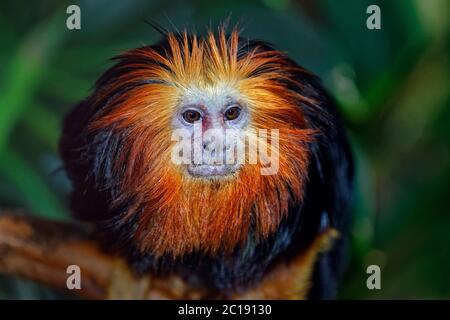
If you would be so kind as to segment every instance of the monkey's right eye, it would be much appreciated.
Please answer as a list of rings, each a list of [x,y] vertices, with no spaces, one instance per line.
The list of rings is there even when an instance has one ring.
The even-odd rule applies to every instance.
[[[198,111],[194,110],[188,110],[184,112],[183,113],[182,115],[184,120],[189,123],[194,123],[198,121],[202,118],[201,114]]]

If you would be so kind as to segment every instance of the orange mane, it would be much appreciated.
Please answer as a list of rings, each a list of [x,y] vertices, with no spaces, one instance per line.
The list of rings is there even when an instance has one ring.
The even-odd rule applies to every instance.
[[[123,219],[129,219],[139,213],[135,238],[141,251],[150,252],[156,256],[167,254],[177,256],[196,251],[212,255],[218,252],[230,252],[252,233],[255,242],[267,237],[276,230],[280,222],[288,213],[290,205],[301,201],[307,170],[309,155],[306,143],[311,140],[312,131],[307,129],[299,103],[313,103],[290,87],[294,86],[302,88],[293,75],[306,72],[289,61],[280,51],[255,49],[247,52],[241,52],[238,32],[234,30],[228,37],[221,29],[217,35],[210,32],[202,38],[184,33],[176,35],[171,33],[167,34],[168,43],[166,53],[149,46],[129,51],[119,57],[121,62],[115,68],[119,75],[94,94],[94,103],[103,103],[108,100],[108,104],[90,127],[91,130],[114,130],[119,133],[127,131],[122,153],[118,155],[114,165],[114,172],[122,177],[120,186],[121,196],[110,205],[114,206],[128,199],[131,204]],[[171,122],[184,94],[193,88],[197,90],[210,90],[227,87],[248,107],[250,116],[249,129],[278,129],[280,137],[279,146],[279,174],[265,176],[260,174],[261,164],[245,164],[232,178],[211,180],[193,179],[171,161]],[[128,85],[130,89],[119,95],[111,97],[111,93]]]

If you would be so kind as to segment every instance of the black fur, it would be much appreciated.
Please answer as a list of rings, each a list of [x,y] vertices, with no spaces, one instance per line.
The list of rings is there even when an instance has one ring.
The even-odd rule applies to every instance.
[[[71,205],[76,215],[82,219],[96,221],[106,235],[108,247],[117,247],[125,254],[138,271],[143,272],[151,271],[158,273],[176,272],[193,284],[203,285],[224,294],[230,291],[243,289],[260,280],[264,274],[281,260],[289,260],[307,247],[323,227],[331,226],[340,231],[341,237],[334,249],[320,257],[316,264],[310,298],[335,298],[337,282],[343,269],[344,255],[350,221],[349,206],[352,193],[352,183],[353,169],[352,158],[342,124],[336,112],[334,105],[316,77],[310,74],[300,73],[294,76],[303,84],[303,88],[291,87],[291,90],[301,91],[302,95],[315,98],[319,104],[309,105],[299,101],[299,105],[306,117],[308,126],[320,132],[309,146],[312,157],[309,167],[307,184],[303,203],[290,208],[289,215],[283,220],[276,233],[264,242],[256,242],[251,232],[245,245],[235,248],[233,256],[219,256],[210,259],[196,252],[177,260],[168,256],[157,260],[149,254],[143,254],[138,251],[133,241],[133,237],[140,212],[136,212],[134,221],[121,219],[121,215],[130,204],[130,199],[125,199],[120,206],[111,208],[109,204],[119,196],[118,183],[120,176],[113,176],[111,166],[117,154],[123,151],[123,137],[127,134],[126,130],[119,135],[109,131],[93,134],[85,130],[95,116],[111,107],[106,100],[100,105],[94,105],[90,96],[74,108],[66,118],[60,145],[61,154],[74,189],[71,198]],[[121,72],[127,72],[123,68],[129,61],[122,59],[102,76],[96,84],[96,90],[101,90],[104,85],[114,81]],[[270,46],[266,43],[241,39],[239,55],[244,55],[256,47],[262,50],[271,50]],[[152,47],[162,53],[167,47],[167,42],[163,41]],[[130,88],[125,87],[117,90],[114,95],[119,95]],[[151,83],[135,83],[132,87]]]

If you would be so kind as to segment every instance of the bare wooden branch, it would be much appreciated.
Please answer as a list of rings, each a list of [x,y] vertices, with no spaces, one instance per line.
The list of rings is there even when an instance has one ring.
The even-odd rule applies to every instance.
[[[82,282],[82,289],[70,291],[83,298],[96,299],[196,299],[205,297],[207,293],[200,290],[191,288],[179,278],[174,276],[153,278],[148,275],[140,277],[136,277],[124,260],[116,256],[103,252],[95,239],[84,229],[80,226],[69,225],[57,222],[39,219],[29,215],[0,211],[0,273],[27,278],[61,290],[68,291],[66,283],[68,276],[67,267],[71,265],[77,265],[81,268]]]
[[[66,272],[68,265],[77,265],[81,267],[83,279],[82,288],[79,293],[82,297],[98,299],[105,297],[109,279],[113,271],[114,259],[104,254],[90,238],[87,232],[80,227],[71,226],[55,222],[45,221],[26,215],[22,215],[0,212],[0,272],[18,276],[37,281],[59,289],[67,290],[66,281],[68,276]]]
[[[223,298],[206,290],[190,286],[177,276],[161,277],[153,277],[149,275],[137,277],[122,258],[103,251],[91,233],[80,225],[71,225],[40,219],[29,215],[0,211],[0,273],[27,278],[67,292],[67,266],[76,265],[81,268],[81,290],[71,290],[82,298],[95,299],[182,299]],[[266,275],[265,279],[259,285],[248,290],[228,297],[235,299],[300,299],[305,298],[310,285],[309,280],[317,255],[330,247],[337,234],[335,230],[329,229],[320,234],[310,247],[288,264],[281,264]]]

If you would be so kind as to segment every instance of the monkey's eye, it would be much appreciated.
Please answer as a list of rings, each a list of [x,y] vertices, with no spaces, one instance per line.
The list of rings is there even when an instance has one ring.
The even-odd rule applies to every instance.
[[[189,123],[193,123],[199,121],[202,117],[200,113],[198,111],[194,110],[188,110],[184,112],[183,113],[182,115],[184,120]]]
[[[234,120],[238,118],[241,112],[241,108],[239,106],[235,105],[233,106],[232,106],[226,110],[224,116],[227,121]]]

